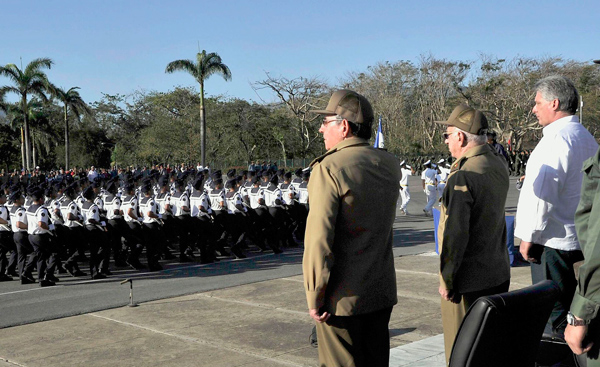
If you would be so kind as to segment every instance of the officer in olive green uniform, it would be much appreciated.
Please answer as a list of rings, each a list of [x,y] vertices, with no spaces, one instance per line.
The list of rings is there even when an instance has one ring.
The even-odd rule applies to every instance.
[[[395,217],[395,205],[399,194],[400,168],[397,160],[387,152],[372,148],[367,141],[370,137],[373,112],[369,103],[363,96],[348,90],[339,90],[333,94],[326,109],[315,112],[326,116],[319,130],[323,135],[327,152],[311,163],[312,173],[308,186],[310,209],[307,220],[303,269],[306,296],[310,315],[317,323],[320,366],[363,366],[376,367],[389,365],[389,337],[388,324],[393,305],[397,303],[396,282],[392,248],[392,227]]]
[[[452,165],[445,190],[442,198],[440,218],[438,229],[438,242],[440,250],[440,287],[442,319],[445,343],[446,359],[448,360],[457,331],[468,308],[478,297],[508,291],[510,279],[510,265],[506,242],[507,234],[504,209],[509,185],[508,170],[503,158],[487,143],[486,132],[488,126],[486,117],[480,112],[466,105],[460,105],[454,109],[448,120],[437,122],[448,126],[444,138],[452,156],[457,159]]]
[[[589,357],[595,357],[587,360],[587,367],[600,366],[600,361],[598,357],[600,345],[600,319],[597,314],[600,309],[600,227],[598,220],[600,213],[600,195],[598,191],[600,179],[600,149],[596,154],[584,162],[583,167],[584,172],[580,200],[575,216],[575,223],[577,235],[585,259],[583,264],[579,268],[578,285],[567,318],[568,324],[565,331],[565,339],[575,354],[587,353]]]

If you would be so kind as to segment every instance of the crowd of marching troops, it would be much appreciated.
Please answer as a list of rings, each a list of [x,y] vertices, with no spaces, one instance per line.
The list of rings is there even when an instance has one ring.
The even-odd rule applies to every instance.
[[[124,172],[112,178],[91,175],[77,180],[68,174],[52,179],[41,179],[34,185],[27,186],[21,181],[4,180],[0,194],[0,281],[9,281],[16,277],[24,284],[37,282],[41,286],[51,286],[57,282],[56,272],[66,272],[75,277],[89,276],[93,279],[102,279],[111,275],[111,258],[115,267],[129,267],[154,271],[162,270],[159,259],[178,259],[182,262],[200,261],[207,264],[225,256],[245,257],[252,244],[260,251],[281,253],[283,247],[295,247],[302,241],[308,212],[308,189],[309,171],[299,169],[293,173],[280,170],[243,171],[237,174],[236,170],[227,171],[226,178],[220,170],[209,174],[208,169],[189,169],[185,170],[153,171],[146,175]],[[140,259],[145,250],[146,266]]]

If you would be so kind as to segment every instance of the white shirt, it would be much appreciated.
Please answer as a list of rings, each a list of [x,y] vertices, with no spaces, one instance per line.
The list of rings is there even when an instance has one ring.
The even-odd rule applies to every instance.
[[[403,168],[401,168],[402,177],[400,181],[400,185],[404,186],[408,186],[408,176],[411,176],[412,174],[412,173],[411,169]]]
[[[577,116],[569,116],[556,120],[543,128],[543,137],[531,154],[526,167],[525,178],[521,191],[517,208],[515,235],[524,241],[536,243],[559,250],[571,251],[580,249],[574,225],[574,215],[579,202],[582,179],[582,170],[583,162],[594,154],[598,150],[598,145],[592,135],[580,124]]]
[[[424,170],[422,174],[421,179],[424,180],[426,185],[435,185],[436,176],[437,174],[436,170],[435,170],[431,168],[428,168]]]
[[[98,174],[96,170],[91,170],[90,172],[89,170],[87,177],[90,182],[93,182],[96,177],[98,177]]]

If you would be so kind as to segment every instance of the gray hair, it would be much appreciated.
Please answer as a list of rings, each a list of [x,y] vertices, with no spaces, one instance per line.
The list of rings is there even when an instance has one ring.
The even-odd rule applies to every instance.
[[[458,128],[455,125],[455,131],[459,131],[463,133],[465,135],[467,143],[471,143],[472,142],[475,146],[479,145],[483,145],[487,143],[487,134],[485,133],[482,135],[478,135],[470,133]]]
[[[357,124],[353,122],[346,119],[350,128],[351,134],[354,136],[367,140],[371,138],[371,126],[368,124]],[[338,126],[345,118],[339,115],[335,115],[336,120],[335,121]]]
[[[579,95],[573,83],[566,77],[558,75],[551,75],[537,82],[534,87],[536,92],[540,92],[541,96],[546,101],[551,101],[555,99],[559,99],[559,104],[558,111],[566,112],[570,114],[575,114],[577,110],[579,102]]]

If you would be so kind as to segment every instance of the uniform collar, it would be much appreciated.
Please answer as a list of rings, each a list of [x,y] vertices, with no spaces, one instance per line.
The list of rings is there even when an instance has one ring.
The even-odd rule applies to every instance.
[[[490,154],[495,154],[495,152],[489,144],[486,143],[484,144],[473,147],[467,151],[464,155],[453,163],[451,167],[451,172],[459,170],[462,166],[469,158],[480,155],[487,154],[492,153]]]
[[[311,167],[317,163],[321,162],[325,157],[343,149],[354,146],[368,146],[369,144],[365,139],[355,137],[350,139],[343,140],[337,144],[321,156],[318,157],[312,161],[310,165]]]

